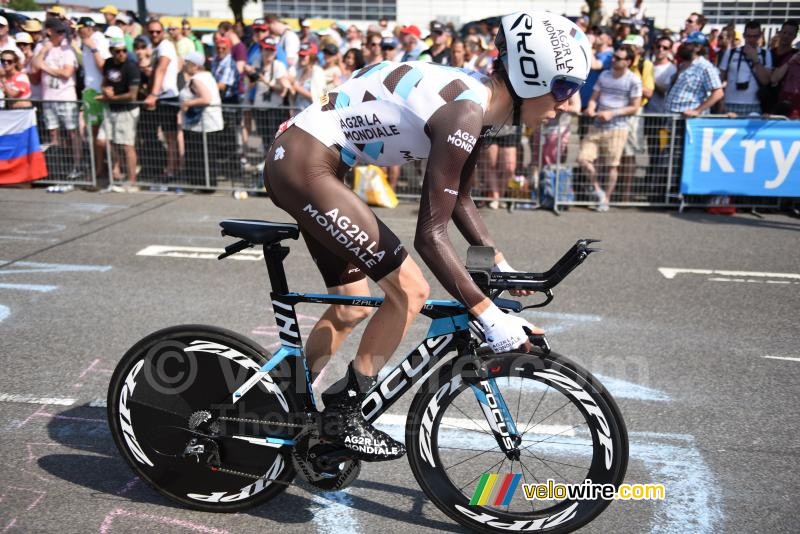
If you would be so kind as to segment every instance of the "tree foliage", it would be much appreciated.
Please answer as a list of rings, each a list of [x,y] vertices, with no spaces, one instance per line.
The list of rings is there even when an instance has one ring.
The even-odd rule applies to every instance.
[[[39,11],[43,8],[34,0],[10,0],[8,4],[8,8],[18,11]]]

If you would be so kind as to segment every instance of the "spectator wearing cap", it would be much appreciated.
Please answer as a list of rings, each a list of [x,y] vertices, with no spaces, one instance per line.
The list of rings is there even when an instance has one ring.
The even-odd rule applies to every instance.
[[[686,118],[692,118],[709,113],[710,109],[724,97],[723,85],[716,67],[706,59],[707,38],[701,31],[695,31],[688,36],[678,49],[676,58],[680,61],[679,72],[674,84],[666,95],[665,104],[665,112],[682,114]],[[674,175],[680,175],[682,158],[683,144],[680,142],[675,144],[673,151],[673,160],[677,171]],[[673,135],[675,139],[682,140],[685,134],[685,121],[676,121]]]
[[[42,96],[45,101],[42,108],[45,127],[50,133],[50,144],[59,146],[59,127],[63,126],[70,141],[73,159],[73,167],[66,178],[74,180],[82,175],[79,169],[81,163],[82,145],[78,130],[79,121],[78,114],[79,109],[76,91],[76,75],[78,64],[74,50],[70,47],[66,37],[67,25],[55,16],[47,20],[45,25],[47,36],[33,60],[33,71],[41,74]]]
[[[102,70],[103,75],[101,100],[107,103],[109,110],[108,115],[102,126],[106,138],[111,144],[111,151],[116,153],[115,161],[122,161],[121,152],[124,156],[128,187],[134,188],[136,181],[137,157],[135,146],[140,109],[134,102],[138,99],[138,92],[141,82],[139,69],[129,56],[124,39],[113,39],[108,46],[112,56],[104,62]]]
[[[325,74],[321,67],[317,64],[318,60],[317,55],[318,51],[315,45],[311,43],[302,43],[298,52],[299,59],[296,71],[296,76],[292,84],[292,90],[295,96],[294,107],[295,112],[298,112],[313,104],[319,105],[325,90]]]
[[[220,156],[227,149],[220,137],[224,126],[221,106],[221,98],[217,83],[212,74],[204,68],[206,57],[195,50],[186,56],[183,69],[188,79],[179,96],[185,143],[185,163],[184,167],[185,181],[196,186],[216,187],[216,172],[211,172],[207,178],[204,154],[204,138],[211,158]]]
[[[261,51],[260,57],[255,65],[255,76],[253,84],[254,96],[253,107],[253,115],[258,133],[261,137],[263,146],[265,150],[270,144],[280,124],[288,118],[289,112],[285,102],[289,93],[291,84],[286,66],[281,62],[276,60],[278,41],[274,36],[267,36],[258,44]]]
[[[425,48],[421,39],[421,30],[415,25],[401,26],[400,33],[404,52],[401,58],[401,62],[416,61]]]
[[[399,41],[395,37],[391,36],[392,37],[383,37],[381,41],[381,53],[383,61],[396,61],[397,57],[397,52],[399,48]]]
[[[42,41],[44,37],[42,31],[43,33],[43,27],[41,22],[37,19],[27,19],[21,26],[22,31],[30,35],[33,41],[34,45],[36,45]]]
[[[8,48],[0,50],[0,96],[6,98],[15,100],[5,102],[5,107],[13,109],[28,108],[32,105],[30,101],[31,95],[31,89],[29,77],[24,71],[23,66],[19,56],[14,49]]]
[[[353,73],[366,66],[362,52],[359,48],[350,48],[343,56],[341,65],[342,73],[341,79],[343,83],[352,77]]]
[[[0,15],[0,50],[11,49],[16,49],[15,39],[10,35],[10,29],[8,21],[4,16]]]
[[[54,5],[47,9],[45,16],[46,19],[55,18],[59,19],[63,21],[67,19],[65,7],[58,5]]]
[[[95,168],[98,176],[104,175],[103,166],[105,143],[98,138],[99,129],[104,117],[104,106],[102,101],[96,98],[100,96],[103,77],[102,69],[106,61],[111,57],[107,39],[99,29],[95,21],[89,17],[81,17],[78,22],[77,34],[81,42],[81,52],[83,60],[83,76],[84,88],[82,92],[83,113],[86,124],[91,126],[92,138],[94,145]]]
[[[190,52],[195,51],[195,45],[191,40],[183,35],[181,28],[177,23],[170,23],[167,28],[168,34],[174,45],[178,56],[182,61]]]
[[[448,44],[449,37],[445,30],[445,26],[441,23],[437,21],[433,21],[430,26],[430,32],[433,43],[431,47],[420,54],[418,60],[431,62],[442,65],[449,65],[451,61],[451,53]]]
[[[238,172],[238,165],[240,161],[239,138],[240,126],[242,119],[242,109],[236,106],[240,103],[240,95],[239,91],[240,77],[235,60],[231,53],[233,43],[226,37],[216,38],[216,54],[211,63],[211,73],[216,81],[222,104],[227,105],[222,108],[224,127],[219,139],[229,150],[218,155],[222,157],[223,171],[230,176]]]
[[[40,77],[38,74],[34,77],[32,73],[33,68],[32,63],[34,56],[33,49],[34,45],[34,41],[32,37],[29,33],[23,31],[16,34],[15,38],[18,49],[22,52],[24,58],[21,65],[24,73],[28,76],[30,85],[31,93],[30,98],[37,101],[41,99],[41,92]]]
[[[322,50],[323,58],[323,69],[325,76],[326,90],[331,91],[342,83],[342,70],[340,66],[340,57],[338,47],[334,44],[329,42],[323,46]]]
[[[735,113],[739,115],[760,114],[764,111],[759,98],[759,91],[762,87],[766,88],[770,85],[773,65],[772,60],[772,54],[766,49],[759,46],[759,42],[762,36],[760,23],[756,21],[749,21],[744,27],[744,46],[726,51],[720,59],[719,66],[721,80],[726,83],[723,100],[722,111]]]
[[[126,45],[126,49],[133,58],[133,45],[134,37],[132,33],[132,26],[130,17],[125,13],[120,12],[116,17],[116,26],[122,30],[123,34],[123,39]]]
[[[666,111],[672,113],[680,113],[687,117],[694,117],[708,113],[711,107],[723,98],[722,83],[716,68],[705,58],[707,39],[699,30],[688,36],[678,49],[677,56],[685,66],[680,71],[674,84],[667,94],[665,104]]]
[[[300,46],[300,41],[297,35],[286,24],[282,22],[276,14],[269,14],[265,16],[265,22],[268,24],[271,35],[279,40],[279,51],[285,53],[285,65],[291,69],[298,61],[298,54]]]
[[[590,101],[584,113],[594,120],[582,142],[578,158],[580,165],[586,170],[592,183],[598,202],[597,211],[607,211],[615,188],[618,176],[618,170],[629,131],[628,117],[636,113],[641,106],[642,82],[630,69],[635,57],[630,47],[623,47],[614,53],[612,69],[601,73],[594,88]],[[608,169],[607,190],[603,190],[599,182],[597,169],[594,164],[599,155],[603,156]]]
[[[301,18],[297,20],[299,21],[300,28],[298,36],[301,43],[305,42],[314,43],[319,49],[320,45],[320,41],[316,33],[313,32],[311,28],[311,23],[310,19],[306,18]]]
[[[167,37],[162,23],[156,19],[151,19],[147,24],[147,30],[154,47],[152,55],[152,73],[149,80],[150,86],[150,91],[144,102],[146,110],[155,111],[154,118],[161,129],[167,144],[166,165],[163,176],[158,176],[168,181],[173,180],[177,172],[179,164],[178,139],[178,71],[179,61],[174,45]]]
[[[102,8],[99,12],[104,15],[107,25],[116,25],[116,18],[119,13],[119,11],[117,7],[113,5],[109,4]]]

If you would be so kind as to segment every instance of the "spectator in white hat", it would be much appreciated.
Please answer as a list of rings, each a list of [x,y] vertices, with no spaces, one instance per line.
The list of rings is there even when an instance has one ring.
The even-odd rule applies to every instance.
[[[11,48],[16,49],[15,39],[11,37],[10,33],[9,24],[7,20],[4,16],[0,16],[0,50],[3,50]]]
[[[219,151],[219,136],[223,128],[223,120],[220,93],[216,81],[211,73],[205,69],[206,57],[201,53],[194,51],[186,55],[183,70],[189,80],[180,92],[179,97],[185,143],[185,154],[184,171],[186,179],[194,185],[202,186],[206,184],[204,158],[204,135],[207,136],[206,142],[210,153],[215,154]],[[209,177],[211,188],[216,185],[215,173]]]

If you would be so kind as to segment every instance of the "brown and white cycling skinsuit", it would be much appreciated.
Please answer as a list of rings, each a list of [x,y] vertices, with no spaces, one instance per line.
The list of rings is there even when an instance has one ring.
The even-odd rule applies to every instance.
[[[329,288],[363,279],[365,275],[377,281],[400,266],[408,254],[398,238],[342,180],[347,169],[359,162],[387,167],[427,158],[414,246],[425,262],[446,290],[467,307],[475,306],[485,297],[468,275],[447,234],[448,223],[451,219],[471,245],[494,246],[470,194],[489,93],[481,80],[461,70],[422,62],[397,63],[383,62],[360,69],[351,79],[328,94],[323,103],[314,103],[282,126],[266,157],[264,176],[269,195],[276,205],[288,212],[298,222],[309,249]]]

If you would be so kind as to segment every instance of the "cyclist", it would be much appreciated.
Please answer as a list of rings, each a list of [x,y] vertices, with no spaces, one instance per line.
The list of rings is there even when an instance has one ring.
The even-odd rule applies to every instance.
[[[356,458],[371,461],[397,459],[406,452],[403,445],[364,421],[360,407],[366,392],[375,384],[378,371],[392,355],[428,296],[429,287],[421,271],[396,236],[343,182],[345,172],[359,161],[386,167],[427,158],[414,246],[440,283],[480,321],[493,352],[508,352],[528,343],[525,329],[543,333],[523,319],[503,314],[473,283],[448,237],[447,226],[451,218],[470,245],[495,246],[469,194],[482,137],[506,123],[522,121],[533,128],[567,107],[569,98],[583,85],[591,67],[591,48],[585,35],[568,19],[548,12],[530,11],[504,16],[495,42],[499,53],[491,77],[424,62],[395,63],[382,61],[359,70],[352,78],[281,126],[267,154],[264,173],[268,193],[274,203],[294,217],[331,295],[368,295],[367,275],[385,292],[385,299],[368,323],[354,359],[343,378],[322,395],[327,420],[339,423],[322,430],[328,440],[349,449]],[[355,326],[369,315],[369,308],[331,306],[310,333],[305,349],[313,379]],[[494,270],[513,271],[500,251],[496,250]]]

